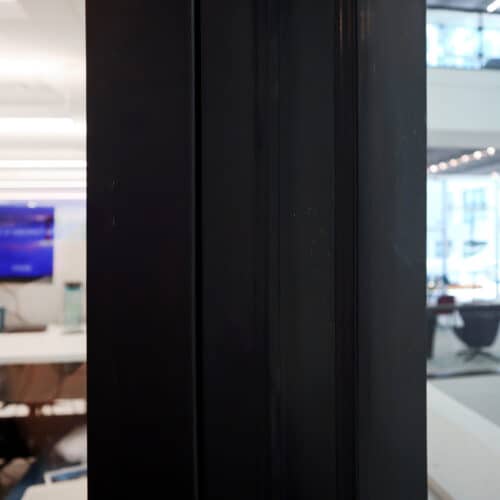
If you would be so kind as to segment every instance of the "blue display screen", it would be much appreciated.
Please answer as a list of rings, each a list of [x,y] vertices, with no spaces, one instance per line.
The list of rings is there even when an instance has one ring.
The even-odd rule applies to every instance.
[[[6,281],[13,280],[31,280],[49,277],[53,276],[54,232],[54,207],[2,206],[0,205],[0,280]]]

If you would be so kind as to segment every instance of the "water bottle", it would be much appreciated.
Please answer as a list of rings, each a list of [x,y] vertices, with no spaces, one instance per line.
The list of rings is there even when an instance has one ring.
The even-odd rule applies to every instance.
[[[82,283],[78,282],[70,282],[65,283],[64,296],[64,327],[67,332],[75,332],[80,330],[83,319],[83,314],[82,310],[83,306],[82,293]]]
[[[0,306],[0,332],[3,332],[5,328],[5,324],[6,310],[5,308]]]

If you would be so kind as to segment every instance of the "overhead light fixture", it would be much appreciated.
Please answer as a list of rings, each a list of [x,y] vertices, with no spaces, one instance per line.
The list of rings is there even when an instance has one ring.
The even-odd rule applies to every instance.
[[[63,64],[59,62],[47,59],[42,54],[39,59],[4,59],[0,58],[0,77],[4,79],[13,78],[34,78],[44,76],[57,77],[63,74]]]
[[[31,202],[54,201],[82,201],[86,200],[86,190],[76,191],[52,191],[54,192],[46,191],[4,191],[0,190],[0,201],[12,202],[14,201]]]
[[[86,182],[81,180],[10,180],[0,180],[0,190],[13,189],[64,189],[86,189]]]
[[[480,161],[484,159],[488,156],[494,156],[496,153],[496,149],[491,146],[487,148],[482,150],[477,150],[469,154],[465,154],[458,158],[451,158],[447,161],[442,161],[437,164],[432,164],[427,167],[427,171],[432,174],[436,174],[440,171],[444,171],[451,167],[452,168],[456,168],[463,164],[467,164],[470,162]]]
[[[63,160],[59,159],[55,160],[22,160],[15,159],[11,160],[0,160],[0,169],[85,169],[88,163],[84,160]]]
[[[495,0],[487,6],[486,10],[491,13],[494,12],[500,8],[500,0]]]
[[[0,135],[73,135],[85,132],[85,127],[76,123],[73,119],[62,117],[53,118],[37,117],[9,117],[7,118],[0,118]]]
[[[1,189],[3,181],[12,181],[16,180],[23,181],[39,181],[50,180],[63,181],[67,180],[72,181],[85,181],[87,177],[85,169],[0,169],[0,189]]]

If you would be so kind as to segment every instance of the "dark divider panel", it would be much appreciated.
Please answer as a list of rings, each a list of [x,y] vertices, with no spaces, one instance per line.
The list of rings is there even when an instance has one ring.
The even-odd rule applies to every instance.
[[[193,14],[190,3],[183,0],[154,1],[128,0],[87,0],[88,202],[88,279],[89,443],[90,499],[142,499],[173,496],[184,499],[195,498],[194,300],[194,117]]]
[[[360,499],[372,498],[420,500],[426,497],[426,434],[425,363],[427,347],[425,305],[426,291],[425,253],[426,249],[426,106],[425,1],[403,2],[396,0],[358,0],[359,14],[359,148],[358,271],[359,427],[358,442]]]

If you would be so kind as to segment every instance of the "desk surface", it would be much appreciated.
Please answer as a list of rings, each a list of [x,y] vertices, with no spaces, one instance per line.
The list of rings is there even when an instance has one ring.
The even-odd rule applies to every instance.
[[[432,383],[427,385],[428,416],[427,420],[428,444],[428,470],[430,486],[443,498],[452,498],[456,500],[488,500],[499,498],[500,478],[498,471],[500,467],[500,428],[491,421],[446,394]]]
[[[49,326],[46,332],[32,333],[4,333],[0,334],[0,366],[12,365],[39,364],[81,363],[86,362],[86,333],[85,329],[80,333],[64,333],[63,327],[59,326]]]
[[[87,487],[87,481],[85,478],[80,480],[68,481],[60,483],[56,483],[48,485],[42,485],[29,488],[23,497],[23,500],[85,500],[88,498]]]

